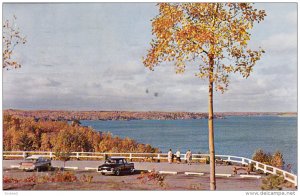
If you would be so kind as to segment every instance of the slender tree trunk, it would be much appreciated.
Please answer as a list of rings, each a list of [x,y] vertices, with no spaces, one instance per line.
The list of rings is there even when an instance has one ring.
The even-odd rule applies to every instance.
[[[213,56],[210,56],[209,59],[209,72],[210,70],[209,79],[209,90],[208,109],[208,119],[209,139],[209,143],[210,163],[210,190],[216,190],[216,186],[215,169],[215,159],[214,140],[214,135],[213,116],[213,71],[214,61]]]

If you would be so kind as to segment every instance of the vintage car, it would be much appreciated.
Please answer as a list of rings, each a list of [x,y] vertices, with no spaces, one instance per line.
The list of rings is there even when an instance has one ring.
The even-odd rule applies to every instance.
[[[51,160],[40,156],[35,155],[27,157],[24,161],[23,160],[20,164],[19,169],[27,171],[31,171],[38,170],[36,171],[47,170],[51,170]]]
[[[98,168],[98,172],[99,172],[103,175],[107,174],[111,174],[119,176],[121,173],[125,173],[125,172],[133,174],[134,172],[134,163],[128,163],[126,159],[123,157],[112,157],[105,160],[104,164],[100,165]]]

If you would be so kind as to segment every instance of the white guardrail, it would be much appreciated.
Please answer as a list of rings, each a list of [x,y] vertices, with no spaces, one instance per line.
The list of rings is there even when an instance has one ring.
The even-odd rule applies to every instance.
[[[284,170],[268,165],[243,157],[234,156],[228,155],[215,155],[216,158],[221,158],[223,161],[237,163],[245,165],[253,164],[255,169],[263,171],[266,175],[268,173],[276,175],[283,175],[284,179],[292,183],[297,187],[297,176]],[[85,158],[92,158],[103,159],[107,156],[121,156],[127,158],[131,160],[133,159],[152,160],[160,161],[161,160],[167,160],[167,153],[111,153],[89,152],[69,152],[70,158],[78,158],[76,159]],[[39,155],[44,157],[55,158],[55,152],[37,151],[3,151],[3,158],[25,158],[31,155]],[[200,160],[205,161],[209,154],[192,154],[192,160]],[[185,154],[181,154],[182,160],[186,160]]]

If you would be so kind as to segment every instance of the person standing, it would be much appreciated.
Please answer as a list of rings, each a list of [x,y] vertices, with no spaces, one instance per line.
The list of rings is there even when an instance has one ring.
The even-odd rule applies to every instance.
[[[190,165],[191,165],[192,158],[192,154],[190,150],[190,149],[186,152],[186,156],[187,164]]]
[[[168,161],[170,165],[172,162],[173,154],[171,148],[168,153]]]
[[[180,157],[181,154],[179,150],[176,152],[176,159],[178,164],[181,162]]]

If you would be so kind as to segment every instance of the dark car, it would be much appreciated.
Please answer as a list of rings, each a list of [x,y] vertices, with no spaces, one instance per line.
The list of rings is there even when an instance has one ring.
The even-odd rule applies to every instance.
[[[40,156],[33,155],[33,156],[28,157],[23,161],[20,164],[19,169],[21,169],[27,171],[31,171],[38,170],[36,171],[47,170],[51,170],[51,160],[45,158]]]
[[[106,162],[98,167],[98,172],[101,172],[102,175],[109,174],[117,175],[118,176],[122,173],[124,172],[133,174],[134,172],[134,163],[128,163],[126,159],[123,157],[111,157],[104,161]]]

